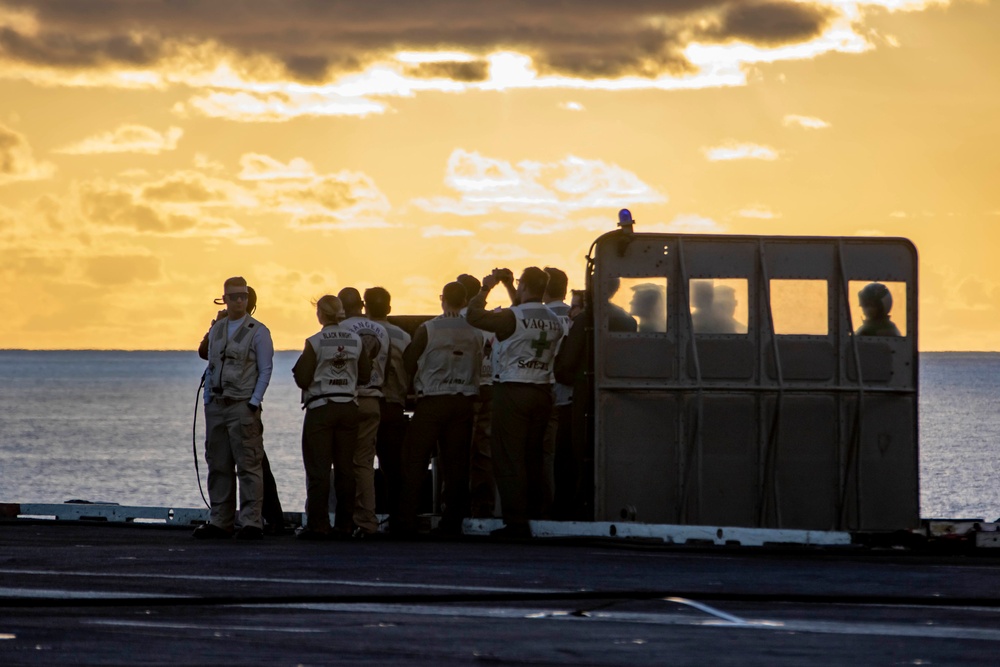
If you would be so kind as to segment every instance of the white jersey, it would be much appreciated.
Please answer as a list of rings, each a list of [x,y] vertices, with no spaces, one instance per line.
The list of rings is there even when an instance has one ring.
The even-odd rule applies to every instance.
[[[384,397],[383,388],[390,352],[390,338],[388,332],[384,326],[365,317],[355,316],[341,322],[339,326],[360,336],[365,350],[371,355],[372,365],[370,381],[358,388],[358,395],[364,397]]]
[[[312,382],[309,387],[302,392],[302,403],[307,408],[315,408],[330,402],[341,403],[356,402],[358,387],[358,361],[363,352],[361,337],[337,325],[329,325],[307,340],[316,355],[316,366]]]
[[[516,318],[516,330],[510,337],[502,341],[498,341],[494,347],[494,381],[499,382],[510,382],[536,384],[550,384],[554,382],[553,367],[557,347],[563,336],[563,326],[558,317],[548,308],[539,301],[510,307]]]
[[[418,359],[414,385],[417,396],[455,395],[478,396],[483,352],[481,333],[460,317],[440,316],[424,323],[427,334],[427,345]]]

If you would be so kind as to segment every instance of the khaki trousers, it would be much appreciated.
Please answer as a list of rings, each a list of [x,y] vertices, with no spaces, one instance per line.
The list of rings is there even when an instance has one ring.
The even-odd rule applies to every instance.
[[[238,522],[240,526],[252,526],[263,529],[261,517],[264,491],[262,467],[263,453],[262,424],[259,411],[253,412],[244,400],[227,406],[216,398],[205,405],[206,435],[205,457],[208,468],[208,488],[211,507],[210,514],[210,523],[225,530],[232,531],[236,520],[236,503],[237,479],[240,499]]]
[[[378,523],[375,511],[374,463],[376,453],[377,434],[380,421],[380,408],[379,397],[358,397],[358,434],[357,447],[354,453],[354,472],[356,491],[354,510],[354,524],[364,532],[373,533],[378,531]]]

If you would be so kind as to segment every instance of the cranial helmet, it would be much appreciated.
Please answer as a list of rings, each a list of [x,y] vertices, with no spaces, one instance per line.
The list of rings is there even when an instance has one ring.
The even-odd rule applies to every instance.
[[[888,288],[880,283],[874,282],[868,284],[858,292],[859,302],[862,307],[875,307],[881,310],[881,314],[887,314],[891,311],[893,303],[891,294]]]

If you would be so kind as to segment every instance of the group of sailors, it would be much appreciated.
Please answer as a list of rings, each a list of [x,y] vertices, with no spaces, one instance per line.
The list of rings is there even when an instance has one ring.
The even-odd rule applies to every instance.
[[[404,538],[417,536],[430,459],[435,456],[440,477],[441,519],[434,532],[446,536],[461,534],[464,518],[502,516],[504,526],[493,532],[502,537],[530,537],[529,520],[582,518],[586,512],[587,465],[572,428],[572,393],[583,349],[576,336],[568,340],[573,318],[583,310],[582,293],[574,292],[573,305],[566,303],[568,279],[560,269],[527,267],[516,282],[509,269],[497,269],[480,280],[466,273],[442,287],[440,315],[423,322],[410,334],[389,321],[391,295],[382,286],[360,291],[350,286],[315,302],[320,330],[308,338],[292,372],[303,402],[302,454],[306,480],[306,520],[296,537],[306,540],[366,538],[385,532]],[[261,406],[272,372],[273,346],[268,329],[252,316],[256,295],[241,276],[224,281],[224,305],[198,350],[208,362],[204,392],[210,521],[194,530],[195,538],[261,539],[265,532],[284,532],[283,514],[263,445]],[[376,513],[375,456],[385,489],[386,531],[381,531]],[[488,309],[489,294],[500,284],[507,290],[510,307]],[[556,383],[556,359],[561,347],[566,347],[564,368]],[[408,396],[416,396],[411,418],[405,415]],[[331,525],[331,467],[335,505]]]

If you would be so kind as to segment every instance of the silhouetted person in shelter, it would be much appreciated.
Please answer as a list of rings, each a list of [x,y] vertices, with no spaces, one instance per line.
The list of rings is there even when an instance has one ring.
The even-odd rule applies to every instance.
[[[880,283],[874,282],[867,285],[858,292],[859,304],[864,314],[864,320],[854,334],[860,336],[881,336],[900,337],[901,333],[889,316],[893,303],[891,293],[887,287]]]
[[[653,283],[644,283],[633,287],[633,295],[630,305],[630,314],[638,319],[638,333],[662,333],[666,331],[666,317],[665,296],[663,288]]]
[[[606,282],[606,290],[601,294],[601,298],[605,299],[608,312],[608,323],[609,331],[614,332],[636,332],[638,327],[636,320],[627,312],[622,308],[610,301],[617,293],[620,287],[620,279],[617,277],[609,277]]]
[[[737,301],[734,288],[724,285],[716,286],[709,280],[693,282],[692,291],[692,301],[695,309],[692,313],[692,318],[694,333],[703,334],[731,334],[745,332],[745,326],[734,318]]]

